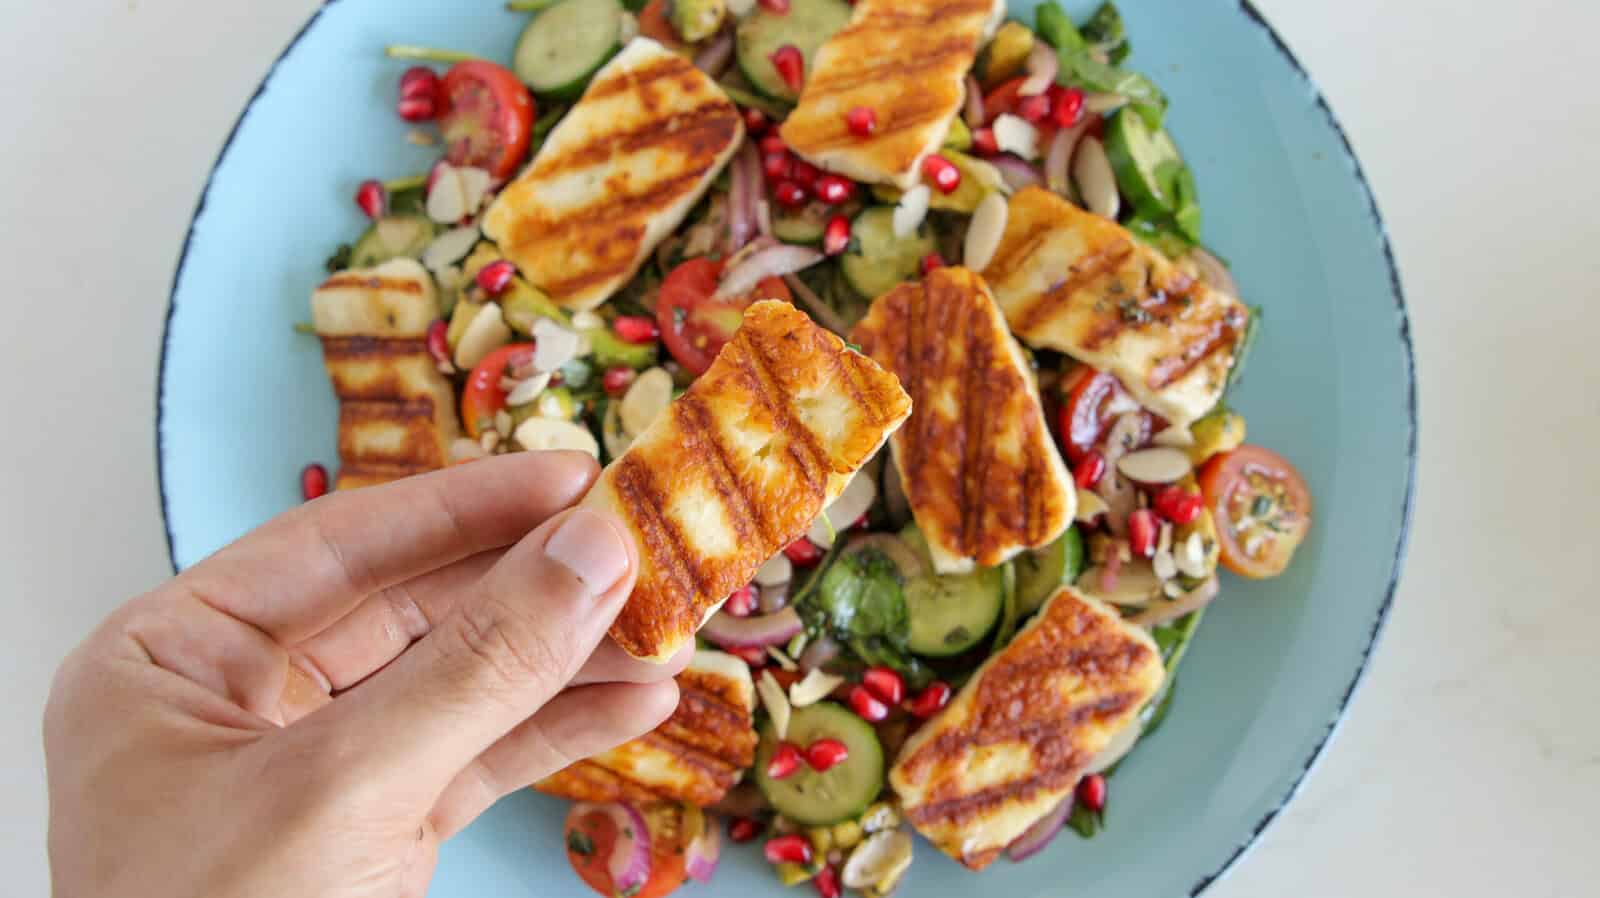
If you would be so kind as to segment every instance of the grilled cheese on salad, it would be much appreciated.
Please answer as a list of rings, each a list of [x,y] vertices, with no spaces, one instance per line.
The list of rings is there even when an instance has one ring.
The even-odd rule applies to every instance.
[[[501,193],[483,218],[483,231],[528,280],[567,309],[593,309],[630,280],[659,242],[678,227],[745,137],[740,113],[719,87],[688,60],[645,37],[635,38],[596,74],[581,98],[549,135],[530,167]]]
[[[780,135],[795,152],[820,167],[863,181],[908,189],[918,181],[921,162],[941,145],[964,100],[964,82],[983,40],[996,28],[1006,6],[996,0],[862,0],[856,3],[850,22],[817,50],[796,108],[783,123]],[[853,134],[847,121],[848,113],[859,106],[874,111],[877,125],[870,135]]]
[[[1030,187],[1016,193],[1009,202],[1009,213],[1000,246],[983,272],[1014,333],[1029,345],[1061,351],[1082,362],[1114,374],[1140,403],[1176,426],[1186,426],[1212,409],[1221,398],[1250,314],[1241,302],[1186,274],[1117,223],[1085,211],[1044,188]]]
[[[448,465],[451,442],[459,435],[454,394],[451,383],[439,372],[426,344],[427,329],[440,313],[432,279],[418,262],[399,258],[374,268],[341,272],[332,276],[311,295],[313,326],[322,343],[325,365],[340,405],[338,445],[341,466],[336,485],[340,490],[375,485]]]
[[[676,677],[681,697],[672,716],[651,733],[592,758],[575,763],[534,786],[540,791],[581,802],[676,800],[705,807],[718,801],[753,762],[757,738],[753,722],[755,695],[750,670],[741,659],[719,652],[698,649],[690,666]]]
[[[1090,763],[1160,689],[1166,673],[1157,645],[1148,633],[1125,622],[1113,607],[1063,586],[1011,643],[984,663],[950,703],[905,742],[888,780],[901,800],[908,820],[937,847],[970,869],[983,869],[1010,843],[1069,796]]]
[[[920,283],[905,283],[876,300],[851,335],[865,352],[898,377],[913,400],[914,411],[908,423],[891,437],[891,448],[913,516],[926,539],[935,568],[943,574],[999,565],[1023,550],[1049,544],[1071,525],[1076,511],[1076,486],[1053,444],[1029,366],[983,279],[964,268],[935,269]]]
[[[749,306],[742,325],[708,370],[635,440],[628,451],[606,468],[584,504],[604,508],[628,523],[642,552],[635,590],[611,629],[611,635],[631,656],[663,663],[676,653],[734,590],[747,585],[762,564],[801,535],[911,412],[911,401],[893,376],[785,302],[767,300]]]

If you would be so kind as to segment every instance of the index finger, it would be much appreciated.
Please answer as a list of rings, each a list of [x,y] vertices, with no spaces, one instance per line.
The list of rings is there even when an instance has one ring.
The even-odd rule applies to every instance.
[[[341,618],[368,595],[479,553],[512,545],[556,513],[576,503],[587,492],[599,471],[594,458],[578,452],[525,452],[485,459],[381,486],[327,496],[279,516],[180,575],[175,584],[216,608],[259,628],[287,646],[318,633]]]

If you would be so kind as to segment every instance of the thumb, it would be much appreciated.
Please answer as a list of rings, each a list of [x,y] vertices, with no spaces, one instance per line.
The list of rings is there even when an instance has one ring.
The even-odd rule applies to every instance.
[[[371,679],[305,721],[338,728],[338,743],[355,749],[348,758],[365,772],[391,784],[398,778],[435,796],[467,764],[564,689],[595,649],[632,590],[639,559],[632,540],[617,519],[593,509],[577,508],[556,516],[512,547],[433,631]]]

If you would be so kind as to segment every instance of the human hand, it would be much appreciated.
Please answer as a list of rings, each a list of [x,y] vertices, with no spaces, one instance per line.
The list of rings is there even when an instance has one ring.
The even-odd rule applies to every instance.
[[[281,516],[156,589],[121,606],[67,658],[57,676],[44,720],[50,801],[49,852],[56,896],[207,898],[226,896],[418,896],[427,891],[440,845],[505,794],[656,727],[678,703],[674,675],[693,651],[662,667],[635,661],[603,637],[634,585],[638,553],[622,524],[593,510],[570,509],[598,475],[594,460],[578,453],[519,453],[476,462],[393,484],[325,497]]]

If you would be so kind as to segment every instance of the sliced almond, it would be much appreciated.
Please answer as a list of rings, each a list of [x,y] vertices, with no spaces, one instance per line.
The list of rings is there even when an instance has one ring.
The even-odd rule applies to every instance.
[[[480,231],[476,225],[454,228],[445,232],[436,238],[424,249],[421,259],[423,265],[429,270],[437,274],[452,266],[468,255],[480,239]]]
[[[1193,578],[1202,578],[1208,576],[1205,563],[1205,554],[1203,541],[1199,532],[1191,532],[1187,539],[1181,541],[1174,552],[1175,562],[1179,570],[1186,575]]]
[[[457,169],[447,163],[441,163],[438,167],[431,186],[428,191],[425,207],[429,219],[441,224],[455,225],[467,214],[465,190],[462,180]]]
[[[534,401],[547,388],[552,376],[549,371],[543,371],[517,383],[515,387],[508,393],[506,401],[508,406],[522,406]]]
[[[896,880],[911,862],[913,845],[910,835],[903,830],[893,829],[874,833],[852,851],[841,872],[841,881],[847,888],[862,889],[875,886],[880,882]]]
[[[1108,511],[1108,505],[1100,495],[1090,490],[1079,488],[1077,492],[1077,508],[1075,521],[1086,524],[1091,523]]]
[[[1160,447],[1181,448],[1187,448],[1195,445],[1195,440],[1192,432],[1188,427],[1170,426],[1155,435],[1152,440],[1153,444]]]
[[[464,210],[466,215],[475,215],[483,205],[492,182],[492,177],[487,170],[474,167],[463,167],[456,170],[462,189]]]
[[[931,198],[930,188],[925,184],[917,184],[903,194],[892,214],[892,228],[896,238],[908,238],[920,228],[927,215]]]
[[[761,676],[756,683],[756,690],[772,722],[775,734],[779,740],[785,739],[792,712],[792,708],[784,692],[777,682],[770,670],[763,670]]]
[[[785,671],[797,671],[799,668],[795,661],[789,657],[786,653],[774,646],[768,646],[766,649],[767,654]]]
[[[1176,482],[1192,471],[1192,464],[1187,454],[1179,449],[1168,447],[1155,447],[1126,454],[1116,461],[1118,469],[1124,476],[1137,482],[1151,484],[1168,484]]]
[[[1144,559],[1133,559],[1122,564],[1114,588],[1108,592],[1102,588],[1102,568],[1098,565],[1089,567],[1080,576],[1076,584],[1078,589],[1103,600],[1120,606],[1143,607],[1161,595],[1162,582],[1155,575],[1150,562]]]
[[[1091,136],[1085,136],[1080,142],[1074,156],[1072,167],[1073,178],[1088,210],[1103,217],[1115,220],[1120,210],[1120,199],[1113,170],[1103,146],[1099,140]]]
[[[1172,547],[1173,536],[1174,532],[1171,522],[1162,522],[1158,534],[1158,538],[1156,552],[1168,552]]]
[[[828,697],[836,689],[846,681],[843,677],[828,673],[819,668],[813,668],[802,679],[790,685],[788,696],[792,707],[801,708],[809,706]]]
[[[533,365],[539,371],[554,372],[577,356],[579,347],[580,339],[577,333],[548,318],[540,318],[533,323],[531,334],[535,341]]]
[[[671,375],[664,368],[656,367],[642,372],[631,386],[619,404],[620,422],[624,431],[635,437],[643,433],[671,404],[674,384]]]
[[[515,433],[515,441],[527,451],[542,451],[565,450],[584,452],[599,458],[599,447],[592,433],[585,427],[570,421],[541,417],[531,417],[518,426]]]
[[[760,586],[777,586],[790,582],[793,578],[793,568],[792,563],[785,554],[780,552],[762,565],[757,571],[753,579]]]
[[[624,454],[631,445],[634,437],[623,430],[620,422],[619,409],[620,403],[608,403],[606,411],[602,421],[602,433],[607,457],[614,460]]]
[[[1170,581],[1175,579],[1179,573],[1172,551],[1158,551],[1151,560],[1152,570],[1156,577],[1163,581]]]
[[[457,345],[454,362],[459,369],[470,370],[492,351],[508,344],[512,338],[512,331],[505,322],[499,306],[491,303],[486,305],[471,318]]]
[[[604,319],[594,312],[587,310],[582,310],[572,314],[571,324],[574,329],[580,332],[600,329],[605,327]]]
[[[1008,218],[1008,206],[1004,197],[997,192],[991,192],[980,202],[971,219],[964,243],[963,264],[972,271],[981,271],[989,264],[1000,244]]]
[[[993,125],[993,131],[997,146],[1003,152],[1008,152],[1030,161],[1039,158],[1039,131],[1033,124],[1018,116],[1007,113],[998,116]]]

